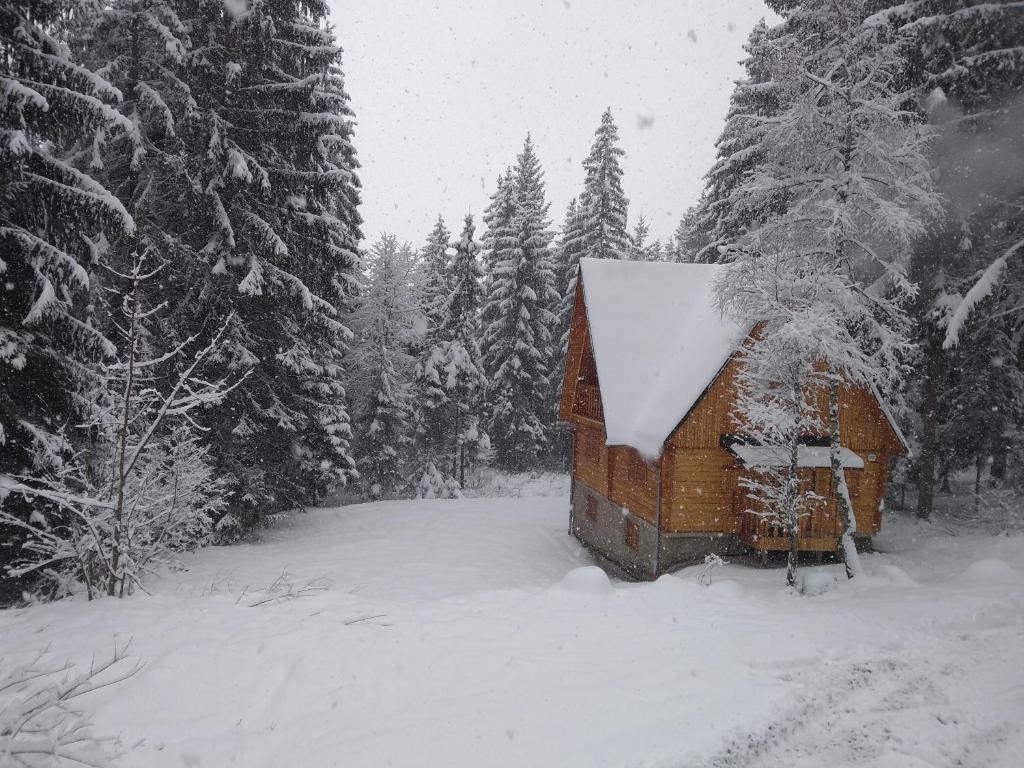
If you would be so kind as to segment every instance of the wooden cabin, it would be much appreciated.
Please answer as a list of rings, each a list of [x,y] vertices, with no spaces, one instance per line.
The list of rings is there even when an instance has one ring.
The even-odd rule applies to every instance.
[[[571,530],[584,544],[635,575],[649,578],[710,553],[786,550],[789,536],[777,523],[753,510],[739,480],[771,459],[768,448],[744,442],[742,429],[733,416],[739,347],[751,331],[724,319],[714,304],[714,279],[722,266],[582,259],[572,318],[559,418],[572,432]],[[840,390],[840,434],[843,464],[856,515],[858,539],[878,533],[890,457],[907,453],[907,443],[887,409],[870,390],[849,386]],[[842,530],[832,488],[829,451],[819,437],[810,436],[800,451],[800,480],[821,498],[801,520],[798,547],[805,551],[836,551]]]

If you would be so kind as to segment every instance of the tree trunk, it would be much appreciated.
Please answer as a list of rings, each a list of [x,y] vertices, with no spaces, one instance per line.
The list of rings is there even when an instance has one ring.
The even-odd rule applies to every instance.
[[[117,593],[118,581],[121,580],[121,591],[123,596],[124,578],[119,574],[125,499],[127,447],[134,375],[137,309],[135,304],[137,280],[133,285],[131,297],[131,312],[127,337],[128,347],[128,364],[118,441],[118,464],[116,504],[113,515],[114,521],[114,534],[110,559],[110,571],[107,586],[107,594],[112,597]]]
[[[976,517],[980,511],[981,495],[981,483],[985,457],[983,453],[979,452],[976,457],[974,492],[974,512]]]
[[[1005,480],[1007,467],[1008,451],[1006,440],[1001,438],[995,442],[992,455],[992,462],[990,468],[990,480],[997,480],[1001,482]]]
[[[943,353],[937,341],[930,335],[925,347],[925,371],[921,412],[920,416],[922,424],[920,454],[918,461],[918,501],[916,515],[919,519],[928,519],[933,511],[936,454],[937,450],[938,390]]]
[[[786,514],[789,537],[789,548],[787,556],[787,569],[786,584],[791,587],[796,587],[797,583],[799,520],[799,458],[800,434],[795,430],[790,442],[789,473],[787,478],[786,503]],[[800,403],[799,390],[794,401]]]
[[[833,374],[829,387],[829,422],[830,444],[830,463],[832,472],[833,492],[843,528],[841,539],[841,545],[847,577],[852,579],[863,572],[853,537],[856,532],[856,520],[842,464],[840,433],[839,390],[839,377]]]

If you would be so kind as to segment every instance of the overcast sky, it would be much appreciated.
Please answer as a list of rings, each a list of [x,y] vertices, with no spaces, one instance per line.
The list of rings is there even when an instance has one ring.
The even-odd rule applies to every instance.
[[[362,167],[364,233],[370,242],[385,230],[420,246],[439,212],[456,232],[466,211],[480,217],[499,173],[513,161],[530,131],[545,171],[553,225],[559,228],[568,200],[579,193],[583,179],[581,161],[587,155],[603,110],[610,105],[620,130],[630,228],[642,212],[657,238],[668,239],[686,208],[696,200],[712,158],[734,80],[741,75],[742,44],[753,25],[769,11],[757,0],[332,0],[334,25],[345,52],[344,69],[357,120],[356,145]]]

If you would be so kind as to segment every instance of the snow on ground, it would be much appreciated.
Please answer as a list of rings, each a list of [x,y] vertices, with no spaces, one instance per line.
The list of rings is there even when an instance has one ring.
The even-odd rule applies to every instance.
[[[54,656],[83,662],[132,637],[131,652],[146,665],[125,684],[91,693],[98,732],[120,733],[125,750],[120,766],[264,767],[597,766],[664,768],[751,766],[922,768],[926,766],[1019,766],[1024,745],[1024,537],[975,534],[890,520],[878,543],[883,552],[864,557],[870,575],[859,584],[821,577],[838,566],[804,570],[823,594],[813,598],[784,592],[782,571],[732,564],[716,570],[710,588],[697,585],[697,567],[643,585],[610,581],[566,532],[567,500],[562,496],[366,504],[295,515],[257,544],[203,550],[187,559],[187,570],[159,579],[151,592],[124,600],[69,601],[0,613],[0,648],[4,662],[18,662],[48,643]]]

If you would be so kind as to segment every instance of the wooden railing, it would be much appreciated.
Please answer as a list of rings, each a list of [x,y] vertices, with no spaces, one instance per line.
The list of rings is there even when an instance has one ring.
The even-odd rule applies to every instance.
[[[603,411],[600,399],[600,395],[597,385],[579,383],[576,388],[575,402],[573,412],[578,415],[597,421],[603,421]]]
[[[798,548],[815,550],[832,549],[837,544],[842,528],[835,510],[825,508],[823,504],[801,516],[798,525]],[[766,516],[751,512],[743,512],[740,522],[740,539],[756,549],[788,549],[789,533],[787,523],[774,516]]]

